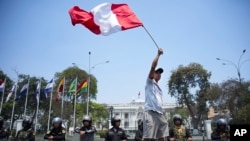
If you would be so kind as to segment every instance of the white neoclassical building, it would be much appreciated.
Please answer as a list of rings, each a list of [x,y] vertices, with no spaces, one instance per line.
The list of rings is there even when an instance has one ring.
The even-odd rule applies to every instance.
[[[111,116],[118,115],[121,117],[121,128],[123,128],[125,130],[137,130],[138,128],[138,127],[137,123],[139,119],[142,119],[144,108],[144,100],[139,98],[135,100],[133,100],[129,103],[127,103],[121,104],[123,103],[117,104],[108,104],[107,106],[109,109],[109,119]],[[177,104],[175,103],[164,103],[163,106],[164,116],[165,114],[166,118],[169,118],[169,112],[176,107],[177,107]],[[109,127],[111,127],[110,120],[109,121]]]

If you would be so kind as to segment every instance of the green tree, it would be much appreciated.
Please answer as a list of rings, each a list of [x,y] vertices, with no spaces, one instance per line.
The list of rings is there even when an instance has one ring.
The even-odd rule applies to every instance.
[[[204,69],[201,64],[195,63],[191,63],[186,67],[181,65],[175,70],[173,70],[170,78],[168,82],[169,94],[172,96],[176,97],[179,104],[187,107],[188,110],[192,118],[192,122],[194,123],[194,129],[198,129],[198,125],[200,120],[201,120],[202,116],[206,110],[206,101],[208,100],[207,91],[210,85],[209,80],[211,73]]]
[[[228,109],[230,111],[230,115],[224,115],[223,118],[227,118],[227,119],[231,118],[234,119],[230,122],[239,123],[249,123],[250,119],[250,115],[248,112],[244,112],[249,109],[250,97],[250,93],[248,90],[248,88],[250,84],[250,82],[246,82],[242,81],[241,83],[236,79],[230,79],[223,82],[219,85],[220,84],[215,84],[211,85],[209,92],[208,92],[211,97],[210,100],[211,107],[212,105],[216,111],[224,111],[224,109]]]
[[[85,70],[81,70],[81,69],[75,66],[73,67],[69,67],[61,72],[57,72],[55,75],[55,84],[56,86],[53,93],[53,97],[55,97],[56,91],[59,84],[62,79],[65,78],[65,82],[64,87],[65,85],[64,91],[64,95],[69,97],[65,98],[68,100],[64,100],[63,112],[62,116],[64,119],[68,119],[69,123],[69,125],[72,125],[73,121],[72,115],[73,115],[74,104],[74,100],[73,95],[68,93],[69,87],[72,81],[77,77],[77,81],[78,81],[77,85],[81,84],[80,83],[88,78],[88,74]],[[76,116],[76,124],[80,123],[82,118],[86,113],[86,111],[87,91],[86,91],[77,94]],[[88,83],[90,87],[89,90],[89,98],[90,100],[95,99],[96,99],[97,87],[97,82],[96,78],[92,75],[90,75],[90,83]],[[62,102],[60,99],[58,102],[53,104],[52,108],[53,110],[53,115],[51,116],[60,116],[61,114],[61,108]],[[88,107],[91,107],[90,103]]]

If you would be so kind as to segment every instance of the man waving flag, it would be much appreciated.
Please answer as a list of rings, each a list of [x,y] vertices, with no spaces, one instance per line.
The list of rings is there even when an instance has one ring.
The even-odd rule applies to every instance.
[[[73,25],[77,24],[81,24],[97,35],[101,34],[104,35],[109,35],[116,32],[133,28],[143,25],[133,12],[129,7],[127,4],[119,4],[103,3],[94,7],[90,12],[84,11],[86,10],[81,9],[77,6],[72,7],[69,11],[69,12],[71,19]]]

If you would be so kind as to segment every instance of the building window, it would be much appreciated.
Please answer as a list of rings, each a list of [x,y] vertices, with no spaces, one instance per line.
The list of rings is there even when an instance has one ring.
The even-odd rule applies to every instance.
[[[129,123],[130,122],[126,121],[124,123],[124,128],[129,128]]]
[[[127,113],[124,114],[126,120],[127,119],[129,118],[129,114]]]

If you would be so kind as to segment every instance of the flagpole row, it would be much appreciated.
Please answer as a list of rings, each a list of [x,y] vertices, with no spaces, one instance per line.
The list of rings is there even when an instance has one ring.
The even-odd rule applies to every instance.
[[[159,47],[155,41],[152,36],[143,24],[142,26],[147,33],[150,37],[158,49],[159,49]]]

